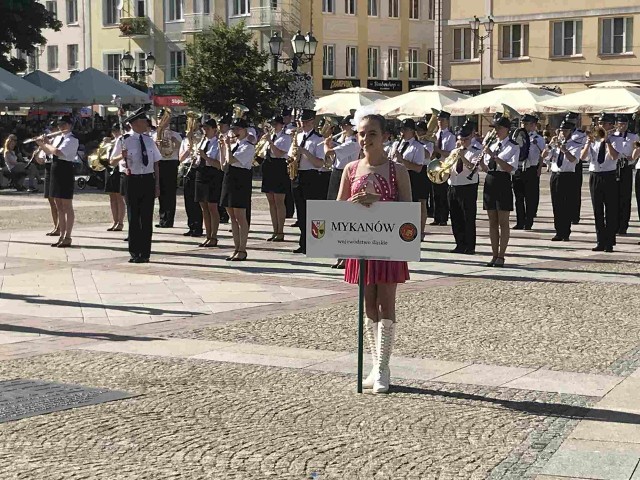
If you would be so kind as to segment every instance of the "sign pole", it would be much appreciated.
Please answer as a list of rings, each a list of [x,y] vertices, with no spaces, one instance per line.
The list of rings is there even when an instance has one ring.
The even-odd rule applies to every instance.
[[[358,324],[358,362],[357,385],[357,393],[362,393],[363,389],[362,385],[363,379],[363,344],[364,312],[365,280],[366,260],[362,259],[358,259],[359,269],[359,301]]]

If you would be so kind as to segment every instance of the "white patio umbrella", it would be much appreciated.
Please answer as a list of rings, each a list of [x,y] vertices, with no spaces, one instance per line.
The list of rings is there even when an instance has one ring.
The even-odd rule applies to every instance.
[[[62,82],[48,74],[40,70],[36,70],[28,74],[23,77],[23,79],[49,92],[53,92],[59,87]]]
[[[507,104],[521,114],[536,112],[538,108],[538,104],[542,102],[559,96],[560,95],[532,84],[521,82],[516,82],[498,87],[492,91],[460,101],[445,108],[453,115],[492,114],[498,112],[503,112],[502,104]]]
[[[110,104],[113,94],[120,96],[123,104],[149,104],[150,100],[148,95],[113,78],[91,67],[80,72],[61,83],[59,87],[53,94],[53,103],[65,105],[87,105]]]
[[[44,102],[51,97],[51,93],[5,70],[0,68],[0,105],[30,105]]]
[[[612,113],[634,113],[640,109],[640,85],[628,82],[612,81],[591,85],[588,89],[545,101],[539,104],[540,111],[547,113],[558,113],[570,111],[588,114],[596,114],[604,111]]]
[[[358,87],[354,87],[336,91],[332,94],[316,100],[315,109],[318,115],[328,115],[345,116],[350,114],[350,110],[359,108],[380,101],[390,98],[374,90]]]
[[[421,117],[432,113],[432,109],[442,110],[446,107],[469,97],[452,88],[444,86],[425,86],[414,89],[407,93],[382,101],[375,106],[378,113],[384,116],[395,117]]]

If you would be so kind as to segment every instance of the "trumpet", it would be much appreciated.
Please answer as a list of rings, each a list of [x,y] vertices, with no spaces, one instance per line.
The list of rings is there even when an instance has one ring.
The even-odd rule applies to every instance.
[[[602,127],[598,126],[599,127],[595,127],[592,131],[587,132],[587,138],[591,141],[601,141],[607,138],[610,133],[608,133],[613,131],[613,129],[608,132]]]

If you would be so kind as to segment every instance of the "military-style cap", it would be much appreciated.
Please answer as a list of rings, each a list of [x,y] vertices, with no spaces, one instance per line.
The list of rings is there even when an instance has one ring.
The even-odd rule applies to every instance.
[[[473,133],[474,129],[469,127],[470,126],[464,126],[458,131],[457,135],[457,139],[464,139],[470,137]]]
[[[112,123],[111,130],[113,131],[120,130],[120,126],[119,123],[114,123],[113,125]]]
[[[242,118],[238,118],[240,119],[234,119],[232,123],[231,124],[231,128],[241,128],[245,129],[249,126],[247,121]]]
[[[289,116],[293,115],[292,114],[292,109],[287,107],[284,107],[282,111],[282,117]]]
[[[71,124],[73,123],[72,119],[70,115],[61,115],[63,116],[59,116],[56,120],[57,125],[58,124],[62,123]]]
[[[232,123],[232,119],[231,115],[225,115],[219,120],[219,124],[222,125],[229,125]]]
[[[492,127],[503,127],[509,129],[510,129],[511,125],[511,123],[509,119],[503,116],[501,116],[496,120],[495,118],[494,120],[491,124]]]
[[[449,119],[451,115],[450,113],[443,110],[442,110],[438,112],[437,118],[440,119]]]
[[[616,119],[615,115],[614,114],[602,112],[599,117],[597,121],[604,123],[615,123]]]
[[[629,123],[630,120],[628,115],[626,114],[617,114],[616,117],[616,122],[625,123]]]
[[[315,110],[309,109],[303,109],[300,115],[299,120],[304,121],[312,120],[316,118],[316,114]]]
[[[560,125],[560,129],[565,130],[573,130],[575,127],[575,123],[574,123],[569,120],[565,119]]]
[[[216,120],[212,118],[208,118],[201,124],[204,126],[208,126],[212,128],[216,128],[217,126],[217,124]]]
[[[269,124],[280,124],[284,125],[284,123],[283,116],[278,115],[273,117],[269,120]]]
[[[426,130],[427,128],[427,122],[423,121],[419,121],[417,122],[416,123],[416,130]]]
[[[579,113],[574,112],[570,112],[566,114],[565,119],[566,120],[570,121],[574,121],[578,119],[579,117]]]
[[[353,114],[349,114],[342,118],[340,125],[347,125],[352,126],[352,122],[354,119],[354,118]]]
[[[146,114],[145,107],[141,107],[135,111],[128,117],[125,120],[126,123],[131,123],[136,120],[142,119],[147,120],[148,118]]]
[[[463,124],[462,127],[463,129],[468,128],[475,130],[477,129],[477,123],[475,119],[471,118],[467,118]]]
[[[536,123],[539,121],[539,117],[533,114],[526,114],[522,117],[521,121],[524,123]]]
[[[403,129],[407,129],[416,130],[416,124],[414,120],[410,118],[408,118],[401,121],[400,128]]]

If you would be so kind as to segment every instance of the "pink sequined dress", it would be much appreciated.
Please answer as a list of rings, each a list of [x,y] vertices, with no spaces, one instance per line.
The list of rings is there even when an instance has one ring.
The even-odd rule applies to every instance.
[[[398,201],[396,170],[393,162],[389,162],[389,181],[383,176],[377,173],[370,173],[355,179],[359,161],[354,161],[348,167],[351,187],[350,192],[352,196],[368,186],[372,186],[376,193],[382,196],[379,201]],[[409,279],[408,263],[404,261],[366,260],[365,284],[370,285],[382,283],[403,283]],[[345,267],[345,281],[356,285],[359,280],[359,268],[357,259],[347,259]]]

